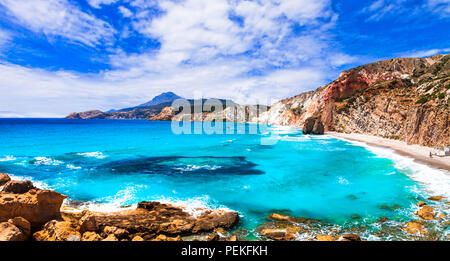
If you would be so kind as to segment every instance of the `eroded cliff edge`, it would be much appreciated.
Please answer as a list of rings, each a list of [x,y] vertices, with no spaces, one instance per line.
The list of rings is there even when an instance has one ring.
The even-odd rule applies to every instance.
[[[450,145],[449,111],[450,77],[450,55],[440,55],[427,58],[402,58],[382,61],[358,67],[344,72],[333,82],[312,92],[304,93],[289,99],[283,100],[271,107],[267,114],[262,116],[271,124],[302,126],[306,119],[314,115],[320,116],[326,131],[334,131],[348,133],[361,133],[403,140],[409,144],[417,144],[429,146]]]

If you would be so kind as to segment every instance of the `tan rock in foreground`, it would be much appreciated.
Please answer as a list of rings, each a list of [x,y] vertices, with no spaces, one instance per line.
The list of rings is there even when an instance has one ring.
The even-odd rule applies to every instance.
[[[27,240],[27,236],[17,227],[13,224],[9,222],[2,222],[4,223],[0,223],[0,241],[25,241]]]
[[[260,234],[270,239],[280,241],[291,241],[296,239],[296,235],[292,232],[291,232],[286,229],[274,228],[265,228],[260,231]]]
[[[8,174],[2,173],[0,173],[0,186],[2,186],[11,180],[11,179]]]
[[[27,238],[29,238],[31,234],[31,224],[25,219],[21,217],[15,217],[15,218],[8,220],[8,222],[14,225],[22,231]]]
[[[38,229],[47,222],[53,219],[58,219],[61,217],[60,210],[63,200],[68,197],[54,191],[48,190],[41,190],[33,189],[23,194],[19,194],[0,192],[0,223],[16,217],[22,217],[31,223],[32,228]]]
[[[415,234],[417,233],[424,234],[428,233],[428,231],[424,229],[423,223],[422,225],[419,221],[412,221],[407,223],[406,222],[406,227],[402,228],[406,231],[411,234]]]
[[[81,235],[77,228],[73,227],[71,223],[66,221],[62,221],[52,220],[44,225],[43,229],[33,234],[34,240],[39,241],[81,241]]]
[[[101,236],[94,232],[85,232],[82,236],[82,241],[102,241],[102,237]]]
[[[319,235],[315,237],[317,238],[316,239],[319,241],[335,241],[334,237],[329,235]]]
[[[422,207],[416,214],[423,219],[427,220],[431,220],[434,219],[435,213],[434,209],[431,207],[427,205],[426,205]]]
[[[144,241],[144,239],[143,238],[139,236],[135,236],[132,240],[133,241]]]
[[[120,241],[113,235],[115,234],[111,234],[109,235],[104,239],[101,241]]]

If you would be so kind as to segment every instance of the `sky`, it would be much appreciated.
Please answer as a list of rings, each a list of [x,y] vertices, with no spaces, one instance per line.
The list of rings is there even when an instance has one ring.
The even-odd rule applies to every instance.
[[[72,112],[96,109],[105,110],[123,108],[144,103],[159,93],[170,91],[187,98],[227,98],[243,104],[271,104],[277,100],[315,89],[337,78],[341,71],[379,60],[401,57],[424,57],[442,53],[450,53],[450,0],[270,0],[6,0],[0,0],[0,117],[62,117]]]

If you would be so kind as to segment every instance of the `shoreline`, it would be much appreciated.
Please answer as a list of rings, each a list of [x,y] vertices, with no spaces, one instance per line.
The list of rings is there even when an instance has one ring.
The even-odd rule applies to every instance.
[[[416,162],[424,164],[434,168],[450,171],[450,156],[446,156],[440,157],[434,155],[431,159],[429,156],[430,151],[435,154],[442,151],[436,150],[438,149],[417,145],[409,145],[402,141],[398,140],[394,140],[371,135],[351,133],[351,134],[342,133],[334,132],[327,132],[324,134],[338,139],[342,139],[352,141],[361,142],[374,147],[378,147],[390,149],[394,151],[400,155],[409,157],[413,158]]]

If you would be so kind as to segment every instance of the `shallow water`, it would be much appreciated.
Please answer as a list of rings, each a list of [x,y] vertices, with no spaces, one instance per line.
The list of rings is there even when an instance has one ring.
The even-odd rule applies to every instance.
[[[73,200],[92,202],[89,207],[105,209],[132,204],[145,200],[159,200],[177,202],[194,208],[198,206],[221,207],[236,210],[241,214],[242,220],[240,227],[252,231],[259,224],[265,221],[265,216],[274,212],[323,220],[338,225],[353,220],[363,223],[372,222],[383,216],[398,221],[410,220],[415,203],[433,192],[448,196],[450,184],[448,173],[426,167],[384,149],[368,148],[358,143],[353,143],[324,136],[308,136],[293,128],[269,127],[259,134],[208,135],[178,135],[171,133],[171,122],[154,122],[138,120],[74,120],[52,119],[0,119],[0,172],[12,173],[14,177],[32,179],[38,186],[50,188],[67,195]],[[431,173],[435,178],[430,179],[427,175]],[[232,126],[228,123],[224,128]]]

